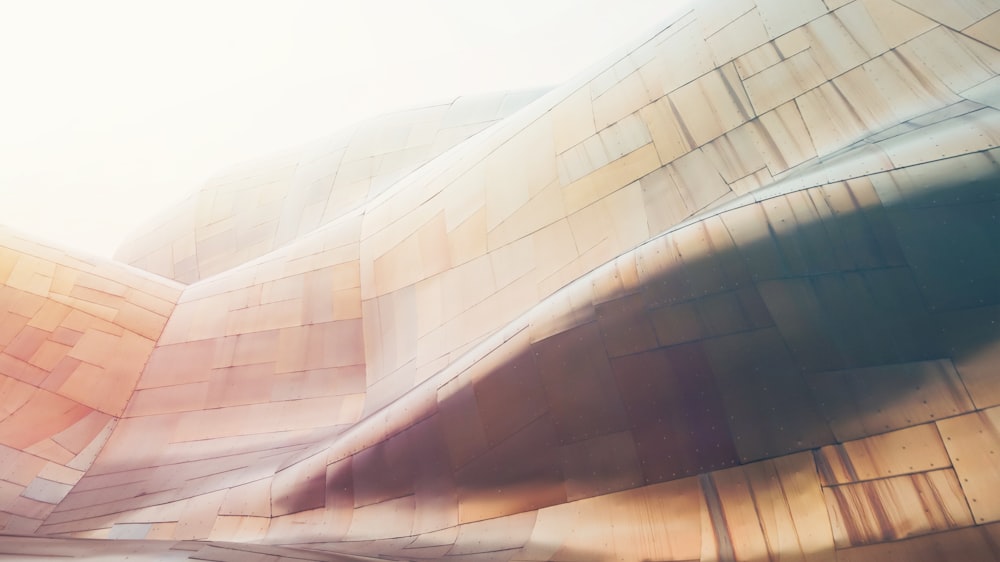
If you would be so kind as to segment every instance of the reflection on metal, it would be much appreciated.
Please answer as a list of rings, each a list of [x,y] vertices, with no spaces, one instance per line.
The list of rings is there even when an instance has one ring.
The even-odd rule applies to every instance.
[[[267,164],[220,178],[124,247],[119,262],[87,260],[4,233],[0,250],[0,552],[22,556],[157,560],[743,560],[1000,560],[1000,235],[1000,2],[891,0],[703,1],[633,51],[554,91],[404,113]]]

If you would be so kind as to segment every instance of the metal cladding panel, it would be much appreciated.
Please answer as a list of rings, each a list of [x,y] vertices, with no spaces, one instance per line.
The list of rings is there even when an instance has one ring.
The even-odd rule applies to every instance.
[[[332,139],[222,175],[122,249],[122,261],[189,284],[185,285],[122,264],[76,257],[3,232],[0,256],[0,553],[13,556],[185,560],[453,559],[475,561],[1000,559],[996,493],[1000,471],[1000,188],[1000,89],[996,1],[838,0],[713,0],[698,3],[663,29],[527,106],[534,95],[497,94],[381,117]]]

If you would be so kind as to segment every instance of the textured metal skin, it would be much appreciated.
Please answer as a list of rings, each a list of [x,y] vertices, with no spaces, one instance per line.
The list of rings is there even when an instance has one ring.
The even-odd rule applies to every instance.
[[[310,148],[212,184],[125,248],[130,265],[69,255],[5,232],[0,253],[0,549],[2,557],[156,560],[454,560],[458,561],[697,560],[919,561],[1000,559],[1000,171],[1000,3],[995,0],[705,0],[571,83],[535,99],[496,95],[487,103],[410,112],[365,130],[379,132]],[[380,170],[372,161],[400,157]]]

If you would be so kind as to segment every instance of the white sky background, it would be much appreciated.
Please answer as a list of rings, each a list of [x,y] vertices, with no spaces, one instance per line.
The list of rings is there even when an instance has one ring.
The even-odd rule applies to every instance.
[[[161,210],[183,199],[215,172],[234,163],[299,144],[365,118],[399,108],[446,101],[460,94],[520,89],[561,83],[669,17],[679,0],[164,0],[159,2],[128,0],[0,0],[0,222],[42,240],[108,257],[130,232]]]

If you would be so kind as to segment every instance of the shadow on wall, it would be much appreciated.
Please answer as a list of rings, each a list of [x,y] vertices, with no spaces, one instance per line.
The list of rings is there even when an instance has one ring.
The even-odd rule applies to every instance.
[[[941,179],[933,163],[801,191],[723,213],[653,240],[564,290],[585,298],[563,300],[583,303],[597,293],[612,295],[597,304],[567,309],[557,321],[539,319],[437,391],[437,403],[415,411],[409,427],[329,466],[325,491],[312,487],[272,499],[275,515],[321,504],[337,512],[322,539],[357,538],[358,508],[412,509],[412,534],[517,513],[814,448],[958,414],[978,407],[951,359],[972,356],[1000,341],[996,318],[1000,297],[1000,175],[995,171],[963,184]],[[981,152],[954,160],[989,157]]]
[[[954,183],[953,175],[965,175],[990,155],[979,153],[792,193],[722,213],[650,241],[565,288],[529,314],[528,326],[450,381],[431,391],[429,400],[403,400],[385,407],[407,420],[400,431],[387,433],[379,412],[349,430],[351,440],[371,446],[344,448],[344,437],[317,436],[306,457],[280,470],[270,483],[271,517],[322,508],[324,525],[280,536],[281,542],[356,540],[409,536],[681,478],[931,421],[997,403],[979,398],[983,379],[955,366],[1000,345],[1000,173],[994,161],[974,180]],[[327,451],[346,453],[327,467]],[[206,487],[192,486],[190,494],[206,493]],[[504,546],[482,544],[483,552]]]

